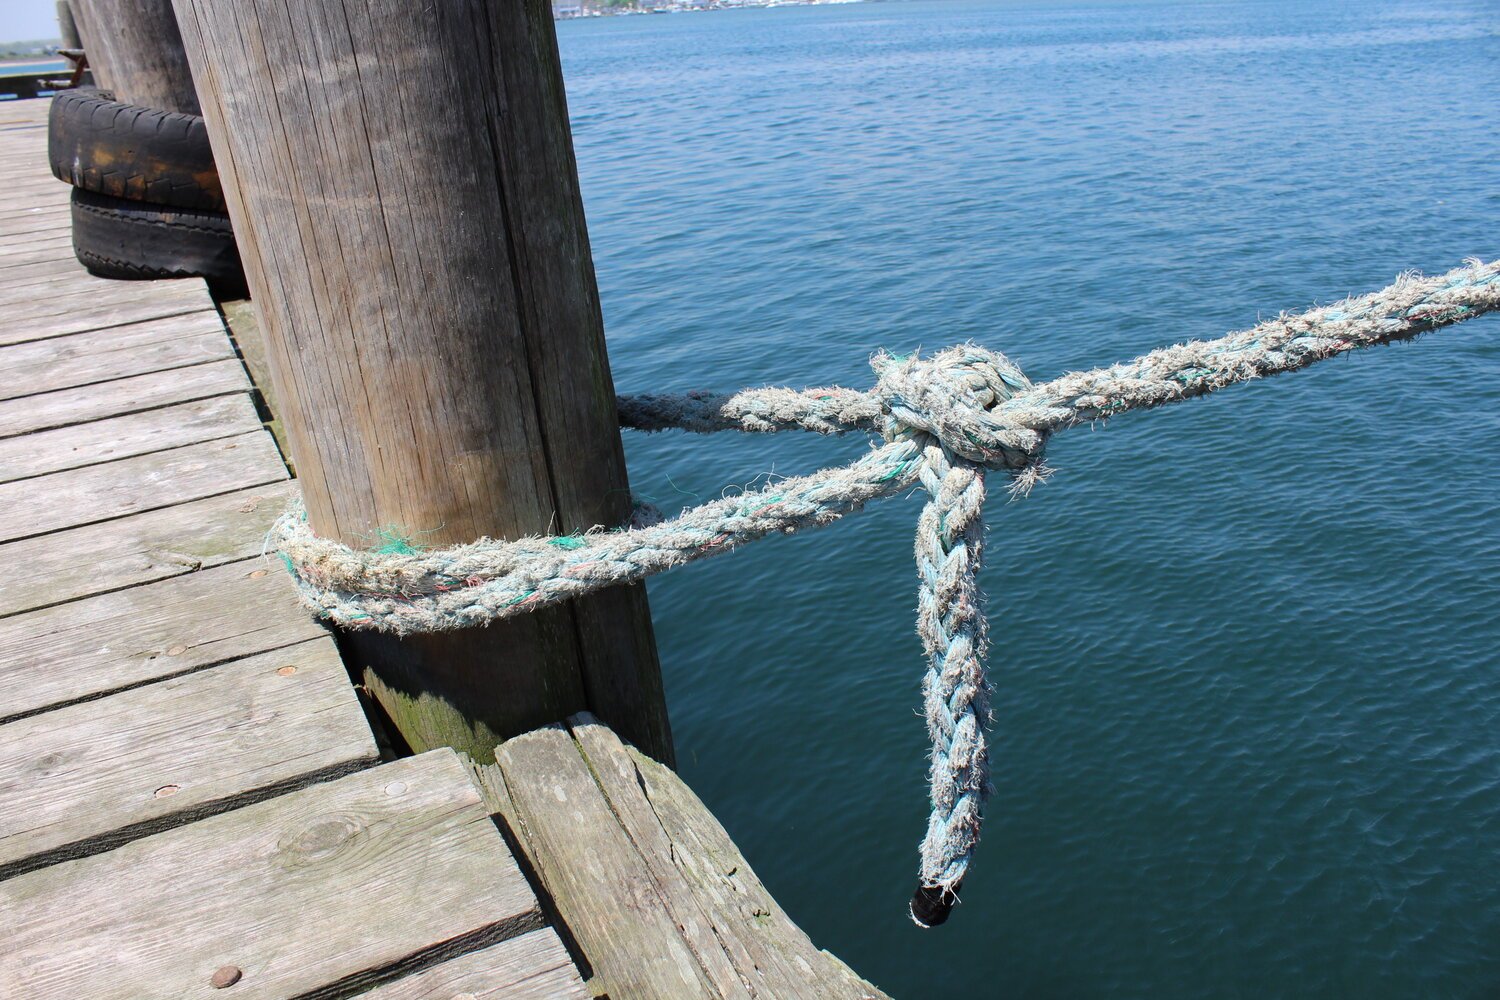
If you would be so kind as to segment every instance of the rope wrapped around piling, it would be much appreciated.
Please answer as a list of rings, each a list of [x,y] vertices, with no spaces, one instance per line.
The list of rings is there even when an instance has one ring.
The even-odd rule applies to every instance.
[[[984,537],[985,472],[1004,472],[1013,491],[1024,492],[1047,474],[1041,459],[1048,436],[1068,427],[1199,396],[1236,383],[1296,369],[1362,347],[1408,339],[1500,308],[1500,261],[1469,265],[1430,279],[1408,273],[1380,292],[1272,320],[1220,338],[1165,347],[1128,362],[1034,384],[1002,355],[969,343],[925,357],[878,354],[872,360],[877,382],[872,390],[760,388],[727,395],[704,393],[620,396],[620,424],[639,430],[877,432],[884,441],[852,463],[703,504],[664,522],[567,536],[492,540],[406,553],[360,551],[314,535],[299,509],[278,519],[267,543],[281,553],[308,608],[339,625],[405,634],[478,626],[649,576],[763,537],[831,523],[875,500],[920,487],[928,496],[915,533],[919,591],[917,627],[929,663],[923,684],[924,709],[932,744],[930,778],[932,812],[923,844],[913,918],[926,927],[943,922],[954,904],[978,839],[983,804],[988,792],[986,622],[978,580]]]

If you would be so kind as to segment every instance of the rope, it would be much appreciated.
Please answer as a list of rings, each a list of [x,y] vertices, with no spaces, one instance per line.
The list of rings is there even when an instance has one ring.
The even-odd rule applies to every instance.
[[[1500,262],[1473,262],[1436,278],[1406,274],[1380,292],[1268,321],[1221,338],[1165,347],[1128,362],[1033,384],[1004,356],[969,343],[925,357],[878,354],[872,360],[877,382],[872,390],[761,388],[731,394],[623,395],[618,402],[621,425],[641,430],[879,432],[884,442],[851,464],[777,482],[761,490],[706,503],[665,522],[567,536],[478,541],[448,548],[397,553],[356,550],[313,534],[299,508],[278,519],[267,542],[281,553],[307,607],[338,625],[407,634],[478,626],[645,577],[768,536],[832,523],[876,499],[920,488],[928,494],[915,535],[919,591],[917,627],[928,661],[922,696],[932,747],[930,766],[931,811],[911,913],[923,927],[942,923],[954,905],[980,833],[982,806],[989,789],[985,724],[988,720],[988,690],[983,663],[987,627],[977,578],[982,556],[986,470],[1009,474],[1013,491],[1025,492],[1048,474],[1041,460],[1047,437],[1067,427],[1200,396],[1236,383],[1297,369],[1363,347],[1405,340],[1500,308]]]

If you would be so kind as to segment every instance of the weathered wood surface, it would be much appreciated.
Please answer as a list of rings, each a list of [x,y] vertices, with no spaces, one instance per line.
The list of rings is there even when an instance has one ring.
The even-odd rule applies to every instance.
[[[9,483],[0,483],[0,541],[10,541],[181,504],[207,497],[284,480],[288,475],[269,434],[260,429],[248,434]],[[75,558],[90,560],[91,552],[76,552]]]
[[[48,260],[49,223],[67,232],[64,211],[17,209],[21,201],[66,201],[62,184],[32,185],[43,134],[26,137],[26,154],[0,129],[0,173],[21,172],[19,185],[0,187],[0,351],[0,539],[0,563],[0,963],[0,996],[44,1000],[202,996],[343,997],[381,986],[386,996],[582,997],[581,981],[540,911],[461,764],[449,751],[384,766],[329,634],[303,613],[280,566],[260,557],[266,528],[295,492],[251,402],[248,380],[200,282],[124,283],[88,278],[68,255]],[[209,979],[225,964],[242,970],[230,993],[214,990]]]
[[[360,1000],[589,1000],[590,995],[554,930],[543,928],[457,958],[360,995]]]
[[[478,769],[492,808],[500,812],[593,969],[592,987],[616,1000],[632,998],[724,997],[877,998],[885,996],[813,944],[776,904],[721,826],[696,797],[671,771],[625,744],[590,716],[582,715],[558,725],[513,738],[496,751],[497,766]]]
[[[260,430],[260,420],[248,395],[241,394],[100,420],[96,422],[0,440],[0,483],[48,474],[250,433]]]
[[[319,639],[0,726],[0,880],[69,859],[101,853],[134,839],[379,763],[378,751],[331,639]]]
[[[404,0],[376,0],[356,7],[327,0],[278,5],[245,0],[177,0],[178,17],[269,354],[273,381],[314,531],[357,546],[394,524],[433,544],[620,525],[629,515],[629,494],[550,8],[543,3],[484,0],[425,17]],[[369,669],[372,689],[414,747],[450,742],[484,755],[499,738],[589,707],[654,755],[670,760],[671,741],[643,587],[620,588],[484,629],[402,640],[354,634],[346,647]],[[389,59],[389,38],[402,38],[402,59]]]
[[[0,925],[6,928],[5,948],[0,949],[0,996],[45,1000],[140,1000],[145,997],[343,997],[428,964],[539,928],[543,920],[533,897],[455,753],[440,749],[274,798],[130,843],[103,855],[67,862],[0,882]],[[225,964],[240,968],[242,977],[227,994],[210,988],[210,976]]]
[[[200,114],[199,106],[170,0],[71,0],[77,7],[88,43],[89,63],[101,87],[113,90],[120,100],[163,110]]]
[[[214,306],[201,280],[172,280],[128,282],[92,277],[75,264],[75,269],[62,278],[19,286],[0,303],[0,342],[10,344],[38,340],[145,320],[211,310]]]
[[[0,401],[0,438],[77,425],[112,417],[123,416],[171,405],[248,392],[251,388],[240,361],[231,357],[220,361],[117,379],[105,382]]]
[[[297,603],[292,585],[279,567],[258,557],[40,610],[0,619],[0,722],[95,698],[260,653],[304,643],[326,634]]]
[[[215,311],[200,311],[0,347],[0,399],[7,399],[221,360],[235,356]]]
[[[0,565],[17,567],[19,571],[0,574],[0,617],[180,575],[199,569],[260,555],[271,524],[296,494],[291,483],[277,483],[109,522],[0,545]]]

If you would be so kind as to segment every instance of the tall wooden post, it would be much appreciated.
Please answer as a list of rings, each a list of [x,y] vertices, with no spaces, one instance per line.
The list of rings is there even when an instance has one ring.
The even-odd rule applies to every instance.
[[[65,49],[77,49],[82,48],[80,35],[70,0],[56,0],[56,9],[61,47]]]
[[[177,11],[268,350],[273,379],[312,528],[353,546],[377,546],[393,530],[421,546],[614,526],[627,520],[630,501],[552,20],[547,0],[371,0],[356,6],[335,0],[177,0]],[[486,628],[404,639],[352,632],[346,641],[373,692],[415,749],[451,744],[488,760],[498,740],[588,707],[646,752],[670,763],[671,741],[644,589],[634,585]]]
[[[75,16],[83,32],[90,67],[99,86],[113,91],[118,100],[163,110],[200,114],[200,109],[171,0],[73,0]]]

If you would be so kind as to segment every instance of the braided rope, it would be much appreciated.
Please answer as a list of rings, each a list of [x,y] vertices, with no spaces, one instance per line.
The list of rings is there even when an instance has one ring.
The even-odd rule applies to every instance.
[[[1005,471],[1023,493],[1047,473],[1040,461],[1047,436],[1070,426],[1199,396],[1239,382],[1297,369],[1355,349],[1403,340],[1500,309],[1500,261],[1469,264],[1431,279],[1408,273],[1380,292],[1268,321],[1225,337],[1162,348],[1129,362],[1033,384],[1003,356],[971,344],[926,357],[878,355],[871,361],[878,379],[873,390],[762,388],[731,394],[641,395],[618,398],[621,425],[642,430],[880,432],[885,442],[854,462],[695,507],[666,522],[567,536],[478,541],[448,548],[397,554],[355,550],[313,534],[299,509],[278,519],[267,542],[282,554],[305,603],[317,614],[348,628],[373,628],[403,634],[477,626],[649,576],[772,534],[832,523],[875,499],[920,487],[928,494],[915,537],[920,596],[917,626],[929,663],[923,684],[924,708],[932,744],[930,775],[932,811],[924,843],[912,917],[925,927],[943,922],[954,904],[980,833],[982,806],[989,790],[985,729],[989,709],[984,666],[987,625],[977,578],[983,549],[986,470]]]

